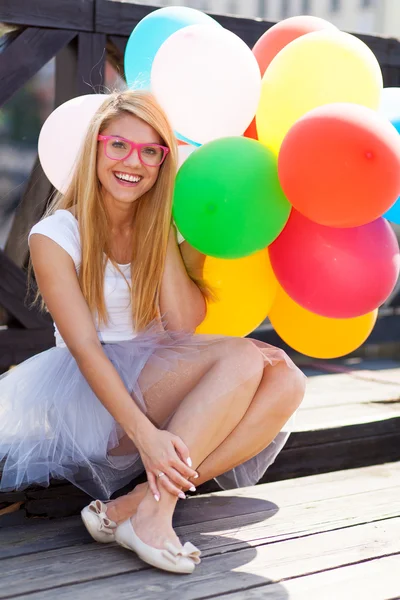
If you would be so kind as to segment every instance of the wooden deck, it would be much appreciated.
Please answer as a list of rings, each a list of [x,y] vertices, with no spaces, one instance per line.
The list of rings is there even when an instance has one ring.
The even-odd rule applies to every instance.
[[[183,540],[190,540],[203,550],[203,561],[192,576],[180,576],[161,572],[144,564],[132,553],[113,545],[104,546],[94,543],[84,529],[78,516],[58,520],[32,519],[29,525],[0,528],[0,599],[13,598],[35,600],[115,600],[177,600],[203,600],[214,598],[234,600],[282,599],[301,600],[388,600],[400,596],[400,462],[313,476],[191,498],[179,504],[176,517],[177,531]]]
[[[61,600],[135,600],[203,600],[214,598],[233,600],[298,600],[390,600],[400,597],[400,363],[392,360],[317,362],[302,366],[309,377],[307,395],[298,415],[295,430],[286,446],[264,477],[267,482],[250,488],[195,496],[177,505],[176,524],[178,533],[184,541],[190,540],[203,550],[203,561],[192,576],[176,576],[160,572],[145,565],[133,554],[114,545],[104,546],[94,543],[84,529],[77,514],[89,499],[82,492],[63,482],[55,482],[52,487],[0,495],[0,599]],[[212,484],[206,484],[201,491],[212,489]],[[48,519],[39,516],[66,517]]]

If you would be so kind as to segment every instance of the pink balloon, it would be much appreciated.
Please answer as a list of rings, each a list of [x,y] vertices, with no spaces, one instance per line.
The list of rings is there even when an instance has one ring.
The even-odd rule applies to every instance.
[[[271,263],[278,280],[284,289],[295,302],[310,311],[326,317],[337,318],[351,318],[363,315],[374,310],[385,302],[395,286],[400,271],[400,253],[396,236],[387,221],[381,218],[363,226],[343,229],[320,225],[308,219],[293,209],[288,222],[282,233],[269,247]]]
[[[64,103],[53,111],[43,124],[38,141],[38,154],[43,169],[47,177],[54,187],[64,194],[71,180],[76,160],[85,137],[91,119],[108,96],[104,94],[90,94],[74,98]]]

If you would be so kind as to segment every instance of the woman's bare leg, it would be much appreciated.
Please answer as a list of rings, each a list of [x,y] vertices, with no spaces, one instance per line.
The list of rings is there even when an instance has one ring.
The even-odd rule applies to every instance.
[[[233,430],[197,467],[200,477],[194,482],[197,486],[229,470],[253,457],[270,444],[299,405],[304,395],[305,385],[305,378],[298,369],[289,366],[283,361],[274,367],[266,366],[264,370],[261,382],[246,413]],[[147,491],[147,484],[140,484],[131,493],[118,499],[116,503],[110,506],[110,517],[119,522],[133,515]],[[179,411],[180,424],[173,420],[168,428],[184,439],[191,449],[191,453],[195,458],[195,444],[189,441],[189,431],[187,426],[191,421],[184,412]],[[201,461],[200,457],[197,462]]]

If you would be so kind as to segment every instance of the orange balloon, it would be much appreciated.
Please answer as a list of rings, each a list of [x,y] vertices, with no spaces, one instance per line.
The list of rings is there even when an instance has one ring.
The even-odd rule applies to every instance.
[[[258,137],[256,125],[256,120],[255,117],[247,129],[242,136],[256,140],[258,140]]]
[[[278,162],[279,179],[286,196],[295,209],[311,220],[321,225],[344,228],[361,226],[376,220],[395,203],[400,193],[400,137],[394,126],[385,118],[370,108],[350,103],[333,103],[313,109],[297,121],[287,133],[280,150]]]
[[[260,68],[261,74],[263,76],[270,63],[277,54],[288,44],[299,37],[312,32],[327,29],[337,29],[333,24],[318,17],[302,15],[286,19],[279,22],[266,31],[257,42],[252,51],[256,58]]]
[[[334,319],[317,315],[303,308],[290,298],[278,283],[278,289],[274,304],[268,316],[276,332],[288,345],[298,352],[310,357],[324,359],[331,359],[341,357],[354,351],[367,340],[375,324],[378,313],[377,309],[365,315],[348,319]]]

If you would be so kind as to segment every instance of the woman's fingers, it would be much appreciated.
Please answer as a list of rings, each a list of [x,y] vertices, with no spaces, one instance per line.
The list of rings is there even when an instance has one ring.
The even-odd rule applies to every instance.
[[[152,493],[154,497],[157,502],[160,500],[160,495],[155,475],[150,471],[147,471],[147,477],[149,486]]]
[[[172,441],[175,449],[178,454],[178,458],[181,458],[183,465],[181,464],[174,463],[174,467],[177,468],[182,475],[187,478],[197,478],[198,476],[197,472],[192,468],[192,462],[189,455],[189,451],[186,445],[179,437],[175,436]]]
[[[196,489],[192,482],[191,482],[187,479],[184,478],[176,469],[172,468],[170,468],[167,473],[166,473],[171,481],[175,484],[181,488],[185,490],[195,491]]]
[[[162,484],[166,491],[170,492],[169,493],[182,499],[185,499],[186,497],[183,491],[172,482],[168,476],[169,475],[166,475],[162,477]]]

